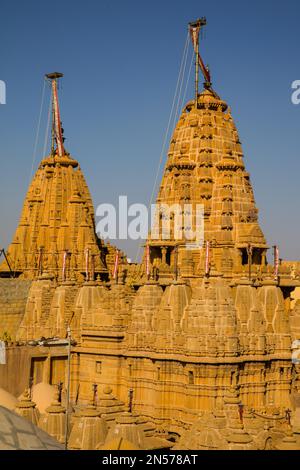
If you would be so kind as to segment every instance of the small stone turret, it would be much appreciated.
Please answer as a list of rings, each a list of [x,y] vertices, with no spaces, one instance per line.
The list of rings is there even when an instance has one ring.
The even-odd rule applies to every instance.
[[[216,279],[212,278],[208,281],[203,280],[200,285],[193,288],[190,304],[185,310],[182,321],[182,327],[186,342],[186,349],[189,354],[208,357],[235,357],[238,353],[238,339],[236,319],[236,314],[230,289],[222,279]]]
[[[128,328],[126,338],[126,345],[129,350],[142,348],[145,349],[153,349],[155,340],[155,332],[152,323],[154,313],[159,307],[163,293],[162,288],[155,282],[150,281],[138,289],[132,308],[131,321]]]
[[[68,449],[95,450],[99,446],[103,445],[107,434],[107,424],[105,420],[100,417],[100,412],[94,404],[94,400],[91,400],[89,405],[81,410],[78,417],[74,418],[74,424],[72,428],[68,442]]]
[[[59,401],[59,393],[57,390],[54,400],[50,406],[46,410],[45,414],[41,415],[39,421],[38,426],[53,437],[59,442],[63,443],[65,438],[65,420],[66,418],[65,409]]]
[[[30,393],[28,389],[25,389],[24,393],[22,394],[16,407],[15,412],[32,422],[33,424],[37,425],[38,423],[39,417],[39,413],[36,407],[36,403],[35,403],[31,400]]]

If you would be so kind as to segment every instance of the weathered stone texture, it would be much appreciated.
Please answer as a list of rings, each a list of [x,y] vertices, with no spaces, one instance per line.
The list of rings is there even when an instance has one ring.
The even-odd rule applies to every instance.
[[[6,333],[13,340],[15,339],[17,331],[23,318],[25,311],[29,290],[32,282],[28,280],[27,281],[18,279],[0,279],[0,338]]]
[[[76,342],[71,351],[71,400],[74,410],[70,442],[71,448],[108,448],[123,439],[129,447],[144,449],[163,448],[173,445],[166,437],[177,441],[176,448],[199,449],[255,449],[299,447],[299,428],[300,365],[292,359],[292,342],[300,338],[300,274],[297,263],[282,263],[276,273],[266,257],[268,247],[258,221],[258,213],[249,176],[245,169],[241,145],[231,113],[226,104],[210,87],[198,96],[198,108],[193,101],[185,106],[173,134],[157,202],[165,204],[204,204],[204,241],[209,247],[209,261],[205,246],[190,246],[190,240],[176,238],[173,225],[170,240],[148,238],[150,274],[146,275],[145,264],[124,266],[124,255],[118,276],[111,278],[115,250],[109,245],[105,248],[95,236],[92,203],[79,164],[68,155],[48,157],[42,161],[26,198],[20,223],[8,254],[20,277],[34,279],[19,293],[16,280],[3,280],[3,295],[11,309],[16,308],[12,329],[18,340],[25,342],[42,337],[66,337],[68,325]],[[67,348],[33,348],[25,373],[28,385],[30,373],[56,385],[61,381],[65,398],[67,383]],[[58,398],[40,419],[38,424],[63,443],[64,438],[65,408]],[[12,325],[11,312],[2,310],[3,325]],[[63,253],[70,253],[63,277]],[[91,401],[91,387],[98,391]],[[172,215],[164,214],[164,220],[173,220]]]

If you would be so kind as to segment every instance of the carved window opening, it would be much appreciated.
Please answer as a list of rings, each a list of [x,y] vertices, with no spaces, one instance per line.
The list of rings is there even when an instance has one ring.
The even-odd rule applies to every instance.
[[[171,250],[169,249],[167,249],[166,256],[166,262],[170,267],[170,264]]]
[[[161,249],[158,247],[151,246],[150,255],[150,261],[152,265],[155,262],[153,261],[158,259],[161,260]]]
[[[252,258],[252,264],[259,265],[263,264],[262,263],[262,253],[261,249],[253,249]]]
[[[231,386],[236,385],[236,373],[233,369],[230,373],[230,384]]]
[[[102,372],[102,362],[100,361],[96,361],[95,368],[97,374],[101,374]]]
[[[243,249],[241,250],[242,254],[242,265],[247,265],[248,263],[248,258],[247,249]]]
[[[194,385],[194,373],[193,371],[189,371],[188,374],[188,381],[189,385]]]
[[[262,250],[259,248],[253,248],[252,251],[251,259],[251,263],[254,265],[261,265],[262,263]],[[243,248],[242,250],[241,248],[242,258],[242,265],[247,265],[249,261],[249,257],[247,248]]]

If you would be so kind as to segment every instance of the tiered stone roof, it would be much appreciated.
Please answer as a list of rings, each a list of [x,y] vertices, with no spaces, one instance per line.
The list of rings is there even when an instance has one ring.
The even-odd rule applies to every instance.
[[[195,214],[197,204],[204,204],[204,242],[209,240],[212,250],[212,263],[220,273],[231,275],[235,271],[241,271],[243,250],[251,243],[253,251],[253,262],[258,264],[263,263],[267,246],[257,218],[258,212],[255,202],[249,175],[245,169],[241,144],[230,110],[225,102],[211,89],[205,89],[198,97],[198,108],[192,100],[185,106],[172,136],[164,172],[156,204],[166,204],[170,207],[174,204],[191,204]],[[176,241],[171,221],[171,236],[169,240],[162,240],[162,229],[158,240],[150,238],[149,243],[151,247],[151,262],[157,266],[164,263],[163,255],[156,247],[167,246],[169,263],[174,266],[174,245],[179,245],[179,270],[186,274],[187,266],[185,248],[194,241],[183,238]],[[199,275],[204,275],[204,262],[205,249],[195,248],[192,252],[190,263],[192,268],[187,273]],[[197,229],[194,218],[191,229],[197,233]]]

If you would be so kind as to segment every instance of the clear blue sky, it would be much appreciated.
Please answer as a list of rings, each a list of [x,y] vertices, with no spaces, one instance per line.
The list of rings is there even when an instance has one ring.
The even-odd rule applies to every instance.
[[[10,0],[1,3],[0,56],[0,78],[7,84],[7,105],[0,105],[1,136],[0,141],[1,171],[0,198],[0,245],[7,246],[15,230],[29,181],[44,73],[61,70],[65,75],[60,95],[61,109],[68,151],[80,161],[93,197],[94,205],[104,202],[115,202],[119,194],[127,194],[130,202],[147,202],[150,196],[172,101],[187,30],[187,23],[200,16],[206,16],[208,21],[202,47],[205,62],[209,63],[216,91],[230,104],[242,141],[246,166],[251,175],[262,226],[270,245],[278,242],[283,258],[299,259],[299,218],[300,182],[299,145],[300,107],[291,104],[291,82],[300,78],[299,46],[300,42],[300,0],[242,0],[213,0],[207,1],[183,0],[96,0],[72,1]],[[41,159],[46,125],[46,107],[45,103],[37,159]],[[120,247],[127,246],[130,257],[135,253],[134,247],[121,242]],[[192,98],[193,86],[191,79],[186,98]]]

